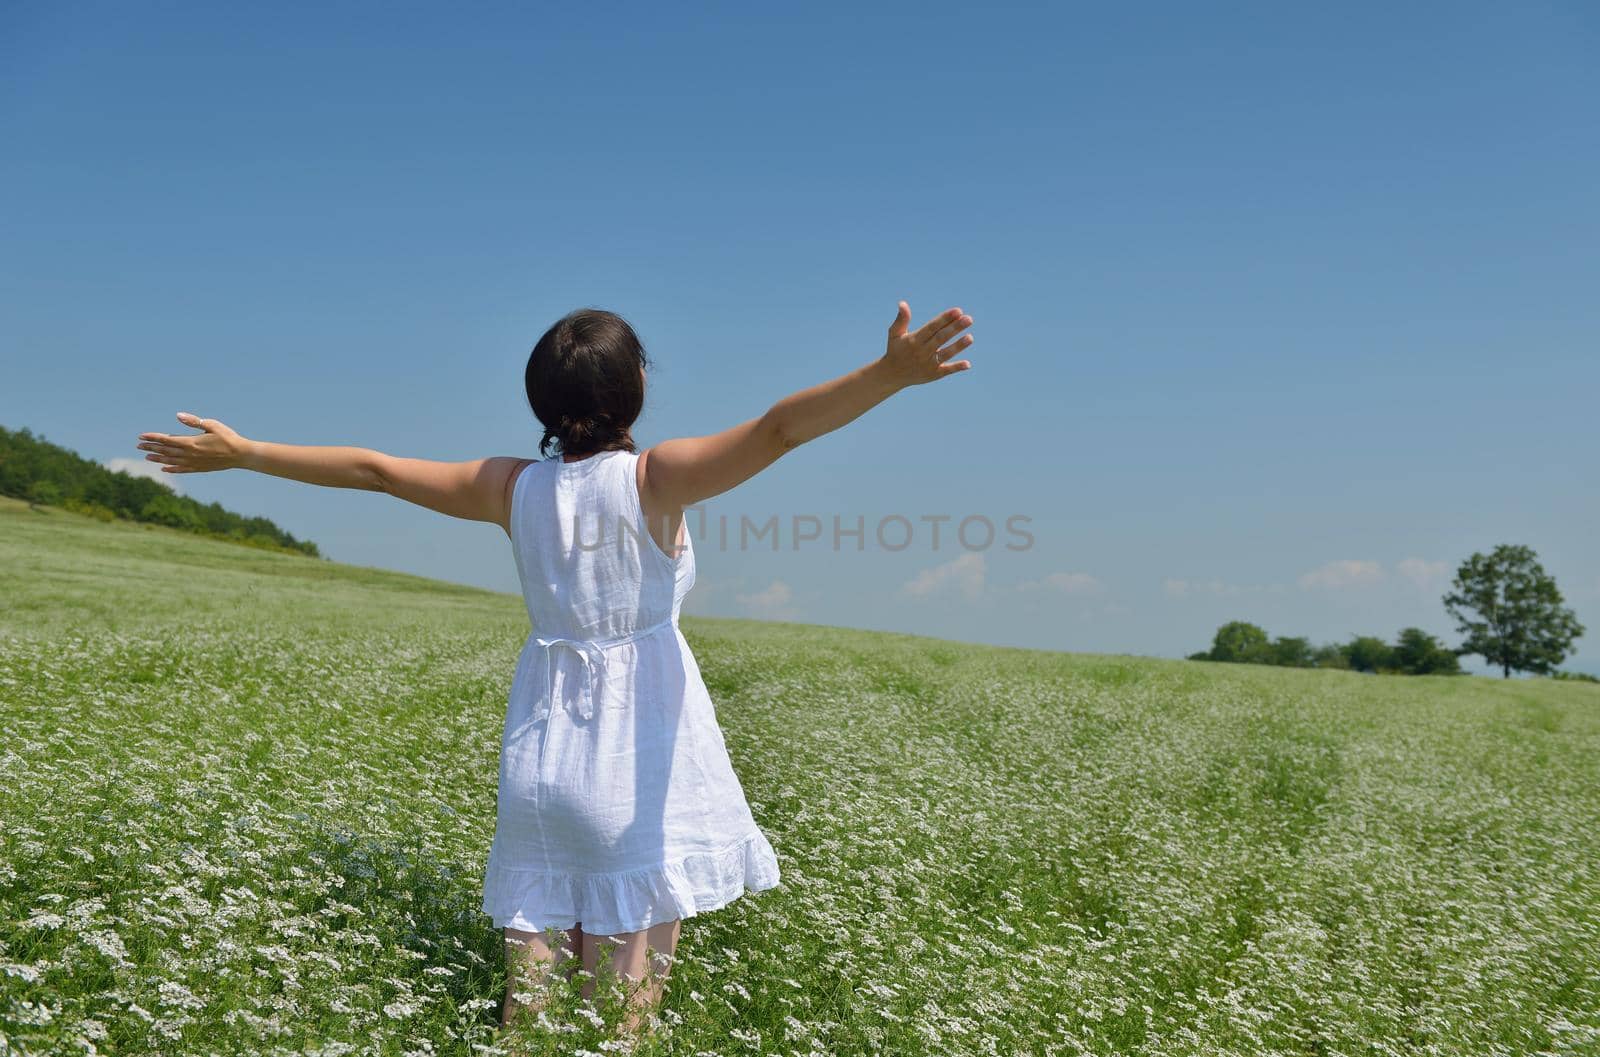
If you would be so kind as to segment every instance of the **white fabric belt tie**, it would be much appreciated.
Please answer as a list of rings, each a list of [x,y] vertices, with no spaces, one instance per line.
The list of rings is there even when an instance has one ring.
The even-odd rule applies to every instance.
[[[580,697],[580,714],[584,720],[592,719],[594,712],[594,698],[600,682],[600,671],[605,662],[603,650],[639,640],[666,628],[675,626],[675,619],[669,619],[624,635],[602,639],[585,639],[531,636],[530,642],[545,651],[545,664],[547,671],[547,692],[541,705],[535,709],[529,722],[536,722],[547,717],[555,699],[555,648],[563,647],[575,653],[583,664],[583,685]]]

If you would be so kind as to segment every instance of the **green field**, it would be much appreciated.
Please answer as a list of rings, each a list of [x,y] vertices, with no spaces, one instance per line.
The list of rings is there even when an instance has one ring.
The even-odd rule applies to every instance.
[[[664,1010],[668,1033],[653,1052],[699,1057],[744,1054],[1600,1054],[1600,686],[1546,682],[1393,677],[1002,649],[840,629],[685,618],[739,776],[783,867],[782,886],[686,922]],[[503,972],[498,934],[476,908],[494,820],[499,732],[514,662],[528,629],[520,598],[0,501],[0,1054],[486,1054],[495,1035]],[[560,1005],[530,1053],[606,1052],[584,1011]]]

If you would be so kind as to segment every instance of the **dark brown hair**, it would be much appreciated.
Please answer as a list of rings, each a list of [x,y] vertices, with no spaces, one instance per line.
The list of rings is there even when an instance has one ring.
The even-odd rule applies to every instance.
[[[643,408],[644,384],[640,369],[649,365],[644,348],[630,324],[615,313],[595,308],[580,308],[554,323],[533,347],[525,371],[525,387],[530,408],[545,429],[539,452],[548,457],[553,444],[560,454],[581,457],[608,450],[635,451],[630,430]]]

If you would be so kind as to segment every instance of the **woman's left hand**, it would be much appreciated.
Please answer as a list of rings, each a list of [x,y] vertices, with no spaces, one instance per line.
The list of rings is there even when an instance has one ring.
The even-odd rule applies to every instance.
[[[162,470],[169,473],[204,472],[240,467],[251,442],[218,420],[203,419],[184,411],[176,416],[180,422],[205,431],[197,435],[173,435],[150,432],[140,434],[137,447],[147,451],[146,459],[164,464]]]

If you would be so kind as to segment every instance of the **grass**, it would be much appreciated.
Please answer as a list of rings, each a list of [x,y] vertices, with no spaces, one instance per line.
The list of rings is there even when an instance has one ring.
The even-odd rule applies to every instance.
[[[740,1054],[1600,1054],[1600,687],[1578,683],[1406,678],[1001,649],[839,629],[684,618],[754,813],[779,853],[783,884],[686,922],[654,1052],[700,1057]],[[445,1054],[606,1052],[596,1013],[564,998],[517,1052],[494,1040],[504,974],[499,937],[476,906],[494,819],[498,732],[526,618],[520,598],[5,502],[0,518],[0,1054]]]

